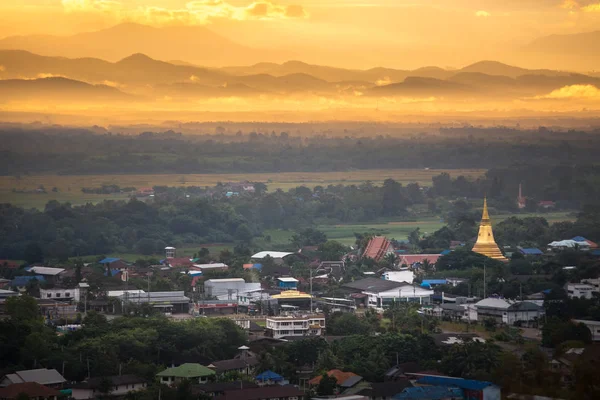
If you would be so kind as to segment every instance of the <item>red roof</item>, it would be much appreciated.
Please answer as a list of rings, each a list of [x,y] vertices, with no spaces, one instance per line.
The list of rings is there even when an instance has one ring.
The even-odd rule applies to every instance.
[[[244,389],[242,390],[225,390],[223,395],[215,397],[215,399],[222,400],[255,400],[288,398],[289,397],[295,397],[299,398],[304,396],[304,392],[293,386],[264,386],[266,387]]]
[[[360,376],[351,372],[346,372],[336,369],[334,369],[327,372],[327,374],[330,378],[332,376],[336,378],[338,386],[343,384],[347,379]],[[318,385],[322,378],[322,374],[311,379],[309,382],[310,385]]]
[[[390,242],[386,237],[380,236],[374,236],[369,242],[363,254],[363,257],[368,257],[373,259],[376,261],[380,261],[384,257],[390,246]]]
[[[20,265],[17,262],[9,260],[0,260],[0,267],[5,267],[13,269],[18,268],[19,268]]]
[[[406,264],[404,265],[410,266],[416,263],[423,263],[427,259],[431,264],[435,264],[442,254],[414,254],[412,255],[404,255],[400,256],[399,264],[401,265]]]
[[[7,399],[15,399],[21,394],[26,394],[30,398],[35,398],[42,397],[44,398],[57,396],[61,393],[56,390],[40,384],[36,382],[26,382],[24,383],[20,383],[12,384],[4,388],[0,388],[0,398]]]
[[[166,259],[166,263],[167,263],[172,267],[190,267],[194,264],[193,263],[189,258],[183,257],[179,257],[181,258],[170,258]]]

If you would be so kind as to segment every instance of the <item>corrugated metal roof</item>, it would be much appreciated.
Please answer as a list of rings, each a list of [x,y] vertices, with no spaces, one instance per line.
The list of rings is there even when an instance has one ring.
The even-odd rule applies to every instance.
[[[59,274],[65,271],[65,269],[61,268],[44,267],[38,266],[34,266],[36,267],[31,267],[26,270],[28,271],[37,274],[54,276]]]
[[[269,256],[273,258],[282,258],[289,255],[294,254],[289,252],[271,251],[261,251],[251,256],[252,259],[262,259],[266,257],[267,256]]]
[[[394,396],[393,399],[398,400],[442,400],[458,398],[463,399],[463,393],[461,389],[456,387],[424,386],[419,387],[414,387],[406,388],[400,393]]]
[[[101,264],[109,264],[120,260],[120,258],[112,258],[108,257],[98,262]]]
[[[426,376],[416,381],[420,384],[443,386],[453,386],[464,389],[473,390],[482,390],[487,387],[495,385],[493,383],[485,381],[473,380],[458,378],[449,377],[433,376]]]
[[[66,381],[64,377],[55,369],[35,369],[31,370],[16,371],[18,372],[14,373],[21,378],[23,382],[36,382],[44,385],[49,384],[57,384],[62,383]]]

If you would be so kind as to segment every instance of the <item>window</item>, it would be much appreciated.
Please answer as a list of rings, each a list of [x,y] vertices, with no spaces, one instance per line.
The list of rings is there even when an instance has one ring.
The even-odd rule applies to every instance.
[[[162,381],[164,382],[168,382],[169,381],[169,377],[162,377]]]
[[[65,295],[65,297],[70,297],[70,293],[68,292],[66,292]]]
[[[47,298],[51,298],[52,296],[52,294],[51,293],[47,293]]]
[[[61,294],[60,293],[56,293],[56,297],[61,297]]]

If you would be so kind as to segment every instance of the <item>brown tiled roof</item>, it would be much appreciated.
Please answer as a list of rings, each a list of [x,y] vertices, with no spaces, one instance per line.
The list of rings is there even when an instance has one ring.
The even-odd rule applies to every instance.
[[[358,377],[360,376],[351,372],[346,372],[336,369],[334,369],[327,372],[327,375],[331,377],[335,377],[337,381],[337,386],[343,386],[344,382],[351,378]],[[311,385],[315,385],[319,384],[322,378],[322,375],[319,375],[310,380],[309,383]]]
[[[389,241],[386,237],[380,236],[375,236],[369,241],[363,254],[363,257],[368,257],[378,261],[382,259],[390,245]]]
[[[4,388],[0,388],[0,398],[11,399],[15,399],[21,394],[26,394],[30,398],[59,396],[60,392],[56,390],[40,384],[36,382],[26,382],[24,383],[20,383],[12,384]]]
[[[268,386],[264,387],[240,390],[225,391],[224,394],[215,398],[217,400],[258,400],[278,398],[297,397],[304,396],[304,392],[293,386]]]
[[[399,261],[400,265],[405,264],[410,266],[416,263],[423,263],[427,259],[431,264],[435,264],[442,254],[414,254],[412,255],[402,255]]]

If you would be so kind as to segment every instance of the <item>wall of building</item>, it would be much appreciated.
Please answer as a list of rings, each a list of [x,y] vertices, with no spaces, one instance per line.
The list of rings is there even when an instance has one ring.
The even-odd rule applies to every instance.
[[[78,288],[62,289],[64,288],[55,288],[51,289],[40,289],[40,299],[51,299],[55,300],[68,299],[72,298],[79,303],[80,299],[80,289]]]
[[[115,396],[124,395],[132,391],[140,390],[146,387],[146,383],[137,383],[135,384],[121,385],[111,388],[110,395]],[[86,389],[77,389],[73,388],[72,391],[72,397],[77,400],[84,400],[96,398],[100,394],[98,390]]]

